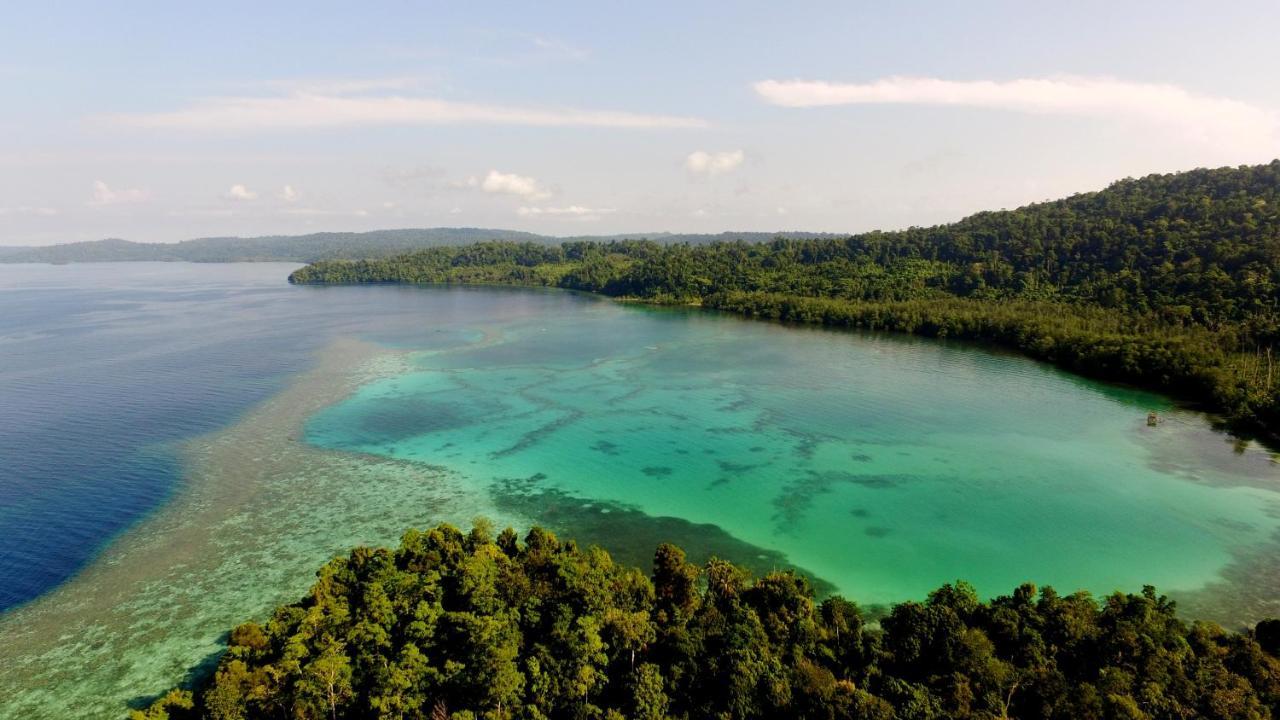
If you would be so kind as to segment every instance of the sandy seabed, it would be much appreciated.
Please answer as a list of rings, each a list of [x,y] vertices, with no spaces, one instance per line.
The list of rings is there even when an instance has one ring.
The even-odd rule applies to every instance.
[[[546,497],[533,493],[525,503],[483,491],[457,474],[420,462],[322,449],[302,442],[304,422],[319,411],[347,398],[364,384],[417,370],[414,354],[343,338],[320,353],[315,367],[224,430],[184,442],[175,449],[183,461],[184,479],[171,500],[113,542],[75,578],[32,603],[0,616],[0,719],[117,718],[183,680],[194,670],[217,660],[226,630],[247,619],[263,620],[274,606],[302,597],[322,562],[359,544],[394,545],[405,529],[446,521],[465,526],[477,514],[522,528],[545,518]],[[1174,596],[1189,616],[1217,618],[1233,627],[1239,619],[1280,615],[1279,532],[1270,542],[1242,550],[1210,586]],[[652,547],[652,532],[675,538],[687,533],[686,548],[709,544],[709,530],[667,517],[656,520],[636,511],[563,497],[554,503],[578,538],[596,542],[643,537],[642,547]],[[1201,432],[1198,418],[1153,437],[1166,471],[1195,476],[1207,457],[1237,457],[1188,439],[1221,444],[1221,439]],[[1250,453],[1242,457],[1268,467],[1229,476],[1250,487],[1273,489],[1272,460]],[[748,551],[739,544],[725,546],[725,555],[735,559]],[[486,333],[480,343],[501,343],[501,333]],[[623,524],[632,515],[633,533],[628,537]]]
[[[304,595],[321,562],[358,544],[394,544],[405,529],[445,520],[464,524],[477,515],[496,516],[482,494],[465,492],[449,472],[421,464],[317,449],[301,442],[304,421],[313,413],[344,398],[365,382],[405,371],[408,354],[350,339],[339,339],[322,352],[315,367],[224,430],[184,442],[178,450],[185,467],[184,484],[162,508],[111,543],[96,560],[60,588],[0,617],[0,718],[116,718],[185,679],[198,663],[216,661],[227,629],[248,619],[263,619],[273,607]]]

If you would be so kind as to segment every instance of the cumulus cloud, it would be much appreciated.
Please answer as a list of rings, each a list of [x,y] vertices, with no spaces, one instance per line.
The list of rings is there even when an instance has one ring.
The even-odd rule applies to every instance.
[[[217,97],[202,99],[184,108],[165,112],[108,115],[105,119],[111,123],[139,128],[211,132],[233,132],[263,130],[289,130],[346,127],[436,125],[494,125],[564,127],[655,128],[700,128],[709,125],[705,120],[691,117],[566,108],[539,108],[471,103],[420,97],[373,95],[350,96],[341,93],[299,91],[274,97]]]
[[[691,173],[699,175],[713,176],[733,171],[745,161],[745,153],[741,149],[712,153],[700,150],[688,155],[685,161],[685,168]]]
[[[472,187],[477,187],[487,193],[515,195],[530,200],[540,200],[548,198],[551,194],[534,178],[511,173],[503,173],[496,170],[491,170],[483,179],[471,178],[467,184]]]
[[[291,203],[297,201],[300,196],[299,194],[292,185],[286,184],[281,189],[278,195],[280,200]]]
[[[244,184],[233,184],[224,195],[224,198],[235,201],[249,201],[257,199],[258,195],[257,193],[249,189]]]
[[[761,98],[774,105],[797,108],[861,104],[907,104],[979,107],[1027,113],[1073,115],[1129,120],[1171,129],[1183,136],[1213,144],[1270,153],[1280,146],[1280,113],[1237,100],[1196,94],[1176,85],[1131,82],[1110,78],[1064,76],[1003,81],[960,81],[915,77],[891,77],[867,83],[838,83],[804,80],[766,80],[755,83],[754,89]]]
[[[615,208],[592,208],[576,205],[571,205],[564,207],[536,207],[522,206],[516,210],[519,215],[525,217],[558,217],[576,219],[585,221],[598,219],[603,215],[615,212]]]
[[[146,201],[150,195],[143,189],[113,189],[105,181],[98,180],[93,183],[93,193],[91,198],[88,202],[89,206],[101,207]]]

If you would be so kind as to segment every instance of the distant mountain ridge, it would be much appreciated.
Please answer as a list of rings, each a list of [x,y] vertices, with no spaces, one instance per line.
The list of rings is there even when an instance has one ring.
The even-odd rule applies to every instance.
[[[283,235],[252,237],[209,237],[170,243],[138,243],[116,238],[36,247],[0,247],[0,263],[54,263],[158,261],[225,262],[286,261],[305,263],[338,259],[378,259],[432,247],[464,245],[490,241],[528,242],[551,245],[580,240],[604,241],[626,239],[647,239],[663,243],[703,244],[726,241],[764,242],[779,237],[802,239],[845,236],[841,234],[798,232],[725,232],[716,234],[637,233],[602,236],[557,237],[521,231],[479,228],[440,228],[378,230],[366,232],[324,232],[301,235]]]

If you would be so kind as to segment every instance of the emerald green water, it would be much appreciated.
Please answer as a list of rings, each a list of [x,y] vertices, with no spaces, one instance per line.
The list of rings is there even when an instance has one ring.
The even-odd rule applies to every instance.
[[[1263,453],[1237,453],[1198,416],[1174,410],[1163,398],[1081,380],[1025,359],[931,341],[792,328],[701,313],[651,310],[584,299],[521,320],[440,322],[437,348],[414,353],[406,372],[365,385],[352,397],[315,415],[306,426],[306,440],[321,447],[430,464],[454,471],[470,491],[489,498],[498,512],[535,520],[601,545],[628,560],[644,563],[657,540],[673,537],[697,555],[724,554],[757,570],[796,566],[819,585],[872,605],[919,597],[944,582],[965,578],[986,594],[1002,593],[1025,581],[1101,593],[1153,584],[1163,591],[1188,593],[1225,582],[1223,574],[1273,542],[1280,520],[1275,466]],[[1166,414],[1162,426],[1147,428],[1146,415],[1152,408]]]
[[[523,529],[536,522],[607,549],[624,562],[647,567],[656,543],[674,540],[699,561],[714,553],[761,571],[800,567],[824,593],[837,590],[867,605],[918,597],[941,583],[964,577],[986,594],[1004,593],[1024,580],[1101,593],[1153,583],[1176,599],[1184,615],[1238,626],[1280,613],[1280,470],[1267,452],[1213,431],[1204,417],[1155,396],[1088,382],[1022,358],[936,341],[784,327],[694,311],[662,311],[562,293],[508,289],[290,286],[282,280],[293,266],[145,264],[23,267],[9,278],[8,363],[0,374],[1,453],[0,514],[9,544],[0,548],[0,597],[36,597],[0,613],[0,719],[118,718],[218,660],[228,628],[303,596],[321,562],[358,544],[393,545],[406,528],[444,521],[465,525],[478,515]],[[1161,410],[1164,424],[1145,427],[1149,409]],[[95,551],[110,526],[128,528]]]

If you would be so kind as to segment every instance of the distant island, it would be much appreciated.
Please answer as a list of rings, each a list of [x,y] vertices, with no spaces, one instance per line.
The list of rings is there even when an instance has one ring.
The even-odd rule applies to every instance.
[[[523,242],[550,245],[581,240],[602,241],[629,239],[646,239],[665,244],[699,244],[728,241],[762,242],[781,236],[799,238],[837,237],[833,234],[801,232],[728,232],[716,234],[637,233],[613,236],[555,237],[514,230],[440,227],[419,229],[393,229],[364,232],[324,232],[308,234],[254,237],[210,237],[171,243],[140,243],[119,239],[109,239],[42,246],[0,246],[0,263],[161,262],[293,262],[308,263],[322,260],[384,258],[431,247],[464,245],[487,241]]]
[[[803,576],[777,571],[758,578],[722,559],[695,566],[675,545],[658,546],[650,574],[615,562],[602,549],[584,549],[535,527],[521,541],[510,528],[496,535],[482,522],[467,534],[447,525],[406,533],[398,549],[361,547],[324,565],[306,597],[276,609],[266,624],[247,622],[231,630],[217,669],[188,689],[174,689],[131,715],[134,720],[298,718],[419,718],[441,720],[524,718],[676,719],[725,718],[918,719],[1267,718],[1280,711],[1280,621],[1266,620],[1241,633],[1177,619],[1173,603],[1148,586],[1139,594],[1115,593],[1100,601],[1083,592],[1065,595],[1029,584],[985,602],[963,581],[942,586],[922,601],[900,603],[873,623],[856,604],[834,595],[818,603]]]
[[[949,225],[830,238],[719,241],[700,244],[624,240],[541,243],[511,241],[429,249],[382,259],[321,261],[295,271],[289,279],[295,283],[492,283],[560,287],[659,304],[690,304],[775,320],[981,340],[1006,346],[1085,375],[1160,390],[1223,414],[1234,430],[1275,439],[1280,435],[1280,374],[1273,351],[1280,334],[1280,162],[1263,165],[1195,171],[1119,181],[1106,189],[1009,211],[983,212]]]

